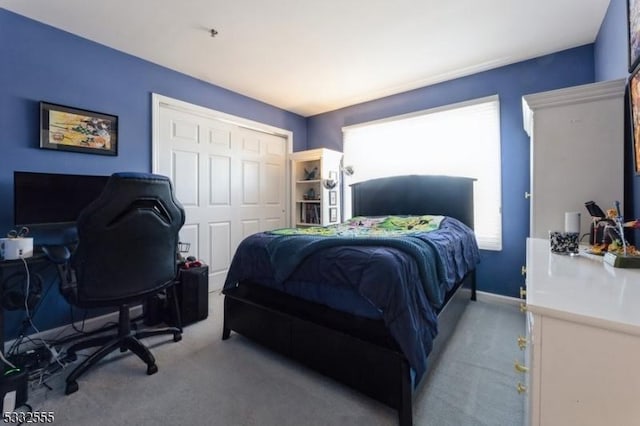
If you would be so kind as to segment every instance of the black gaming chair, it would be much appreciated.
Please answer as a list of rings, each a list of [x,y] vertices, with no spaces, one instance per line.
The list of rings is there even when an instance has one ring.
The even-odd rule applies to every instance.
[[[157,373],[155,359],[147,347],[140,342],[140,338],[166,333],[173,334],[173,341],[182,340],[177,303],[174,307],[179,326],[133,332],[131,326],[129,307],[144,301],[148,297],[165,289],[175,291],[174,284],[177,274],[178,233],[184,223],[185,217],[183,208],[174,197],[170,180],[165,176],[137,173],[116,173],[111,176],[100,196],[82,211],[77,221],[78,244],[75,250],[62,246],[50,246],[42,248],[52,261],[58,265],[61,281],[61,292],[70,304],[82,308],[119,307],[118,335],[99,336],[78,342],[66,351],[73,357],[77,351],[87,348],[101,346],[69,374],[66,380],[66,395],[78,390],[77,379],[92,366],[114,350],[130,350],[147,364],[147,375]]]

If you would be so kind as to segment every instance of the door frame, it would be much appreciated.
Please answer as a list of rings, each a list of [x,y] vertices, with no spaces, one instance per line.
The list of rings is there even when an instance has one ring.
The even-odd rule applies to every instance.
[[[156,93],[152,93],[152,172],[156,173],[158,169],[160,154],[160,107],[167,107],[179,111],[229,123],[234,125],[252,130],[285,138],[286,140],[285,179],[285,223],[287,227],[291,226],[290,220],[291,188],[291,165],[289,160],[290,155],[293,151],[293,132],[289,130],[283,129],[260,122],[229,114],[162,95]]]

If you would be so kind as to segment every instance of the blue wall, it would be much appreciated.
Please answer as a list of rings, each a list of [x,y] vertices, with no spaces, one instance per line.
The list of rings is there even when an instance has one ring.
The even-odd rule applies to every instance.
[[[627,8],[626,0],[611,0],[607,13],[604,19],[594,45],[595,77],[596,81],[604,81],[622,78],[626,78],[628,74],[628,43]]]
[[[12,171],[18,170],[97,174],[108,174],[118,170],[151,171],[151,92],[156,93],[293,131],[294,135],[294,150],[304,149],[306,145],[306,122],[305,118],[106,47],[0,9],[0,120],[2,155],[0,171],[0,230],[12,224]],[[119,116],[119,153],[117,157],[109,157],[39,150],[39,104],[41,100]]]
[[[627,14],[627,5],[625,0],[611,0],[607,14],[603,22],[595,44],[594,59],[597,81],[619,78],[626,78],[628,74],[628,37]],[[630,218],[640,218],[640,176],[635,176],[632,151],[633,144],[627,123],[627,132],[625,142],[625,217]],[[636,231],[636,245],[640,240],[640,232]],[[630,119],[627,114],[626,120]]]
[[[306,118],[297,115],[120,52],[28,19],[0,8],[0,234],[5,233],[13,222],[13,171],[17,170],[88,174],[110,174],[116,171],[151,171],[151,92],[287,129],[294,134],[294,150],[306,149]],[[119,153],[117,158],[39,149],[39,104],[41,100],[119,116]],[[45,301],[47,309],[38,312],[37,325],[44,330],[64,323],[69,319],[67,306],[57,293],[57,287]],[[11,338],[17,329],[17,322],[22,318],[20,313],[10,314],[7,319],[7,337]]]
[[[482,251],[482,260],[478,270],[478,285],[480,290],[516,297],[523,282],[519,267],[525,263],[525,240],[528,235],[529,223],[529,203],[524,197],[524,193],[529,190],[529,140],[523,128],[521,97],[527,94],[594,82],[593,44],[581,47],[426,87],[314,116],[309,118],[307,132],[309,148],[326,147],[342,151],[342,136],[341,127],[495,94],[499,95],[501,104],[503,241],[503,251]]]

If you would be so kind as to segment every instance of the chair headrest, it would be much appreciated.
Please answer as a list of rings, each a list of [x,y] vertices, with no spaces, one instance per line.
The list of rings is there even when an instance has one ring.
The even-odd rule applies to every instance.
[[[156,180],[160,180],[165,181],[170,179],[165,176],[157,174],[150,173],[136,172],[118,172],[112,174],[112,176],[124,179],[141,179]]]

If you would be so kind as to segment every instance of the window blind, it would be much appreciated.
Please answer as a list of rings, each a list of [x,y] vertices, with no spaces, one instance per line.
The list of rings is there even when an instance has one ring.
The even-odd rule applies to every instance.
[[[474,191],[474,217],[475,231],[480,248],[492,250],[502,250],[501,203],[501,172],[499,99],[497,95],[438,108],[351,126],[343,128],[344,165],[352,166],[355,172],[352,176],[344,176],[345,219],[351,217],[351,196],[348,184],[375,178],[411,174],[428,174],[471,177],[476,179]]]

